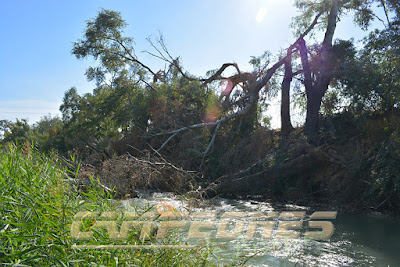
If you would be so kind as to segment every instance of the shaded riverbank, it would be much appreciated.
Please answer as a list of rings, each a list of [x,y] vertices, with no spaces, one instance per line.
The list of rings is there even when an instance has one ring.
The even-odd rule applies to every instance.
[[[312,207],[317,206],[327,207],[348,213],[381,214],[400,215],[400,132],[397,127],[400,123],[400,111],[396,109],[390,112],[379,112],[357,115],[347,112],[330,116],[322,120],[319,139],[314,142],[309,142],[302,129],[297,129],[289,136],[282,136],[280,132],[260,127],[251,132],[247,136],[236,139],[223,135],[217,137],[214,150],[201,167],[198,156],[189,156],[190,148],[179,143],[172,145],[161,154],[153,149],[147,151],[145,147],[159,147],[161,140],[155,139],[151,143],[147,143],[136,133],[131,141],[122,139],[114,143],[110,149],[117,153],[112,157],[106,158],[104,153],[89,153],[78,168],[77,162],[70,170],[74,172],[79,169],[78,174],[70,177],[86,184],[91,176],[98,177],[100,184],[109,189],[114,189],[117,198],[123,199],[135,196],[137,190],[171,191],[195,199],[207,199],[217,197],[263,200],[272,203],[287,203]]]

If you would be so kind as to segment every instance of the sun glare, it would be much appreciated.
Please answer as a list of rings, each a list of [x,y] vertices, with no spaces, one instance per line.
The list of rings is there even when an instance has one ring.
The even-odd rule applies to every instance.
[[[267,11],[266,8],[260,8],[257,13],[256,17],[256,21],[259,23],[261,23],[264,19]]]

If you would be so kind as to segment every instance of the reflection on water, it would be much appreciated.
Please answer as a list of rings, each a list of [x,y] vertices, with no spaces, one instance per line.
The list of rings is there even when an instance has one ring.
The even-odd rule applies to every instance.
[[[307,229],[308,216],[315,211],[305,207],[287,205],[284,210],[306,211],[306,217],[303,224],[303,229],[295,230],[301,233],[299,239],[280,239],[276,238],[264,239],[259,235],[252,239],[246,239],[243,232],[237,238],[229,240],[213,237],[209,240],[200,240],[200,244],[214,247],[213,253],[220,261],[222,265],[239,260],[246,262],[245,266],[400,266],[400,218],[392,218],[376,215],[347,215],[338,213],[337,218],[331,221],[335,227],[334,235],[328,240],[310,240],[303,237],[304,233]],[[220,214],[227,212],[263,212],[267,214],[274,209],[269,203],[251,201],[219,199],[208,202],[200,208],[189,206],[187,201],[179,200],[171,194],[163,193],[154,193],[150,195],[144,195],[140,198],[127,200],[122,203],[124,209],[130,209],[134,206],[148,207],[152,205],[156,205],[161,201],[169,201],[177,210],[204,211],[210,211]],[[275,218],[276,223],[275,230],[280,222]]]

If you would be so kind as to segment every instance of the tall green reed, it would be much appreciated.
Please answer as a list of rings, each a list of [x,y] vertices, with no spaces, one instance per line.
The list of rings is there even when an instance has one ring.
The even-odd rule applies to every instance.
[[[98,187],[94,179],[84,192],[80,191],[72,184],[66,182],[68,171],[56,154],[50,155],[45,155],[35,150],[28,144],[17,146],[13,144],[9,144],[0,148],[0,265],[9,266],[215,266],[215,261],[211,255],[212,251],[208,248],[184,249],[144,249],[130,250],[106,249],[102,250],[72,249],[73,245],[82,241],[71,238],[70,233],[70,227],[76,213],[83,210],[100,212],[107,211],[112,211],[116,209],[115,201],[110,201],[112,194],[105,192]],[[94,239],[84,241],[86,245],[95,244],[114,244],[108,238],[104,231],[97,230]],[[119,241],[120,244],[135,244],[139,242],[137,233],[133,232],[127,240]],[[164,241],[179,245],[178,239],[171,239]],[[77,173],[69,173],[72,177]]]

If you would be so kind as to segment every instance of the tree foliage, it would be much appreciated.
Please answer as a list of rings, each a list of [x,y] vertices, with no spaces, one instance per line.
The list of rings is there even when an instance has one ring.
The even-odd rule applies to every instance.
[[[19,120],[18,118],[15,122],[4,120],[0,121],[0,129],[3,133],[0,142],[4,144],[10,142],[21,145],[23,145],[27,142],[34,145],[34,146],[42,151],[48,152],[54,150],[64,151],[63,128],[63,123],[61,119],[57,117],[48,116],[43,116],[40,121],[30,126],[26,119]]]
[[[357,52],[352,43],[348,43],[346,48],[337,51],[341,56],[341,63],[336,74],[339,82],[339,88],[342,88],[343,97],[350,98],[350,108],[361,110],[369,110],[373,111],[380,110],[390,110],[399,106],[400,100],[400,76],[398,70],[400,66],[400,29],[398,21],[394,21],[389,26],[382,30],[376,30],[370,33],[365,40],[365,46]]]

